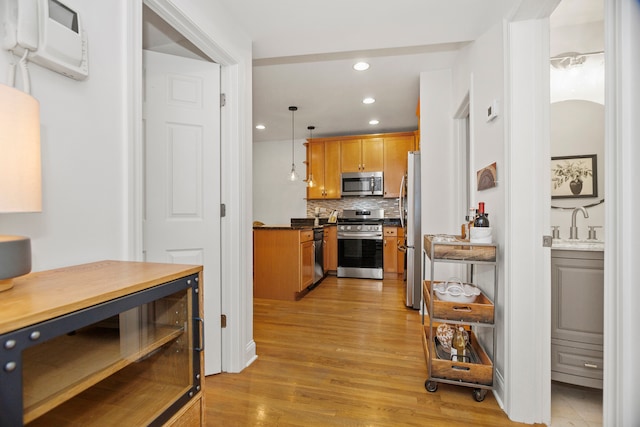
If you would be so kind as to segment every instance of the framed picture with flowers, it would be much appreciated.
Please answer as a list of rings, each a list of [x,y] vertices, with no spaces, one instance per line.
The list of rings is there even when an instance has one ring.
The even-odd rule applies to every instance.
[[[551,158],[551,191],[552,199],[563,198],[576,198],[597,197],[597,155],[591,155],[565,156]]]

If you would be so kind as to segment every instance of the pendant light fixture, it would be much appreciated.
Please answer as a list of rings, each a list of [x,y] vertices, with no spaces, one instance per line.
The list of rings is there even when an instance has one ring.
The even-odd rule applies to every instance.
[[[289,106],[289,111],[291,111],[292,115],[292,160],[291,169],[289,177],[290,181],[296,181],[297,179],[297,174],[295,170],[294,151],[294,115],[298,108],[295,106]]]
[[[308,178],[307,182],[307,186],[309,187],[313,187],[314,186],[312,170],[313,172],[313,169],[311,164],[310,162],[309,167],[311,171]],[[307,129],[308,129],[310,134],[309,141],[311,143],[313,130],[315,129],[315,126],[308,126]],[[309,161],[311,162],[311,157],[309,157]]]

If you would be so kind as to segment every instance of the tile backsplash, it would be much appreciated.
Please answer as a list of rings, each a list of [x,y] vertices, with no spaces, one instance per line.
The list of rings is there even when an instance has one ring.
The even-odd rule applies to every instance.
[[[384,209],[386,218],[400,218],[398,206],[398,198],[387,198],[371,196],[365,197],[343,197],[342,199],[330,200],[308,200],[306,206],[307,217],[313,217],[316,207],[320,207],[320,217],[327,217],[333,210],[337,210],[341,213],[345,209]]]

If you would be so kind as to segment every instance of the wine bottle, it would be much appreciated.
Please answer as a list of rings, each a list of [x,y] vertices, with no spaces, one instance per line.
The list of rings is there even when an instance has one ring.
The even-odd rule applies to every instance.
[[[484,202],[479,202],[478,214],[474,222],[474,226],[477,227],[489,227],[489,224],[488,215],[484,210]]]
[[[461,362],[465,361],[466,349],[466,339],[464,329],[462,326],[457,326],[454,332],[451,345],[451,349],[452,361],[456,361]]]

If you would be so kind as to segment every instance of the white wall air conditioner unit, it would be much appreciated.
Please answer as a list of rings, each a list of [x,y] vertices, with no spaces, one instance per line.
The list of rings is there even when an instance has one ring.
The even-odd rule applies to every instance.
[[[87,38],[78,13],[58,0],[0,0],[2,4],[3,24],[3,48],[12,52],[18,56],[22,56],[25,50],[29,50],[28,60],[71,78],[78,80],[84,80],[88,75]]]

